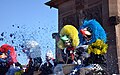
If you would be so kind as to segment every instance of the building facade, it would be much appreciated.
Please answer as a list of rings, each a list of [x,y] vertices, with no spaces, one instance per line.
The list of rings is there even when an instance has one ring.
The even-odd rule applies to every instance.
[[[58,10],[58,27],[59,32],[63,26],[67,24],[69,24],[74,25],[77,29],[81,25],[83,20],[86,19],[96,19],[103,27],[107,33],[107,42],[109,46],[107,54],[107,61],[108,71],[112,74],[118,74],[120,71],[120,16],[120,0],[52,0],[46,3],[45,4],[51,7],[57,8]],[[58,49],[55,50],[57,50],[56,53],[57,54],[59,53]],[[57,58],[61,55],[56,55],[56,59]]]

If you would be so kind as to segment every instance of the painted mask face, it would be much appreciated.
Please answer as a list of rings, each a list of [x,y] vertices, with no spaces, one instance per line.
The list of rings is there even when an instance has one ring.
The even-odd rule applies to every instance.
[[[92,38],[92,29],[90,27],[86,27],[86,28],[80,30],[80,31],[84,38],[88,41]]]
[[[67,37],[69,36],[65,35],[61,37],[61,39],[63,42],[65,46],[66,47],[71,46],[71,40]]]
[[[0,58],[5,59],[8,57],[7,54],[8,53],[2,53],[0,56]]]
[[[52,59],[53,59],[53,54],[51,50],[49,50],[46,54],[46,60],[48,61]]]

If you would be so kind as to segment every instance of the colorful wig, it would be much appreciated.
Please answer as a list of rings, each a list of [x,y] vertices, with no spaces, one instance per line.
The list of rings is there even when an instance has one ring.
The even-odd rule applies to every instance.
[[[90,44],[94,42],[98,39],[103,40],[104,44],[105,43],[107,38],[106,39],[106,34],[102,26],[94,19],[90,20],[87,21],[86,19],[81,27],[80,25],[79,32],[80,44],[85,44],[86,43],[85,39],[80,31],[82,29],[87,28],[85,27],[89,27],[93,30],[92,31],[91,35],[92,33],[91,40],[87,43]]]
[[[16,63],[17,61],[17,55],[13,46],[7,44],[3,44],[1,47],[1,48],[0,52],[4,53],[8,53],[6,54],[10,55],[11,59],[9,59],[9,64]],[[8,56],[8,58],[9,58],[9,57]]]
[[[69,39],[73,40],[71,41],[73,42],[71,42],[73,47],[77,47],[79,44],[78,30],[73,26],[71,25],[66,25],[61,29],[60,33],[60,37],[65,36],[63,35],[67,35]],[[64,49],[65,47],[63,41],[60,39],[58,43],[58,47],[61,49]]]

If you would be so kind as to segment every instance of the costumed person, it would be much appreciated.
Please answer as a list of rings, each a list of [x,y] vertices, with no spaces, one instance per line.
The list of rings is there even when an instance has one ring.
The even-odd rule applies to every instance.
[[[75,62],[75,49],[79,44],[78,30],[73,26],[71,25],[66,25],[61,29],[60,34],[60,40],[58,42],[58,47],[63,50],[63,58],[65,62],[65,63],[70,64],[74,62]]]
[[[35,71],[39,71],[40,67],[40,66],[42,63],[42,58],[40,57],[36,57],[38,58],[34,58],[34,69]]]
[[[106,43],[107,39],[105,30],[103,28],[100,24],[100,23],[95,20],[96,19],[93,19],[89,20],[84,20],[84,22],[82,26],[80,26],[79,31],[80,44],[84,45],[85,44],[92,44],[94,42],[98,39],[103,40],[104,43]]]
[[[80,26],[79,33],[80,42],[80,46],[85,45],[87,45],[86,51],[85,51],[87,55],[88,53],[89,57],[85,58],[82,64],[84,64],[84,66],[83,67],[79,66],[76,67],[71,74],[71,75],[75,75],[75,71],[76,72],[79,70],[80,75],[84,75],[89,74],[94,72],[98,73],[96,72],[101,72],[102,74],[103,75],[107,75],[106,66],[106,60],[105,55],[107,52],[108,45],[106,43],[107,39],[105,30],[103,28],[100,24],[100,23],[95,20],[96,19],[92,19],[90,20],[86,20],[84,21],[82,26]]]
[[[10,67],[7,73],[5,74],[8,75],[22,75],[22,73],[23,73],[21,64],[18,62],[14,64],[10,66]]]
[[[15,50],[13,47],[7,44],[5,44],[1,46],[0,49],[0,75],[5,75],[8,70],[10,67],[10,65],[12,65],[17,62],[16,56],[17,57]]]
[[[28,62],[25,72],[21,75],[34,75],[34,68],[33,59],[31,58],[29,58],[29,62]]]
[[[42,62],[41,55],[41,49],[38,42],[35,40],[26,40],[25,43],[23,43],[24,46],[22,51],[26,54],[28,60],[29,60],[26,71],[25,70],[24,75],[32,75],[33,73],[33,71],[39,71],[40,66]]]
[[[26,55],[28,58],[28,59],[32,58],[33,60],[34,67],[36,71],[38,70],[40,65],[41,65],[42,61],[41,56],[41,49],[38,42],[34,40],[28,40],[26,41],[25,41],[23,50],[22,50]]]
[[[55,60],[53,57],[53,54],[51,50],[47,50],[49,51],[46,53],[46,62],[45,63],[41,65],[40,70],[41,71],[40,75],[46,75],[53,74],[53,70],[55,65],[54,59]]]

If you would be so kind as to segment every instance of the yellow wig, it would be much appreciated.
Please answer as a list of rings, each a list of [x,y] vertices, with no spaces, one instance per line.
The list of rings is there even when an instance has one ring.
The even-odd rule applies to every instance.
[[[78,30],[73,26],[71,25],[66,25],[61,29],[60,34],[60,36],[68,35],[66,36],[70,37],[68,38],[72,40],[72,45],[74,48],[78,46],[79,44]],[[58,46],[60,49],[64,49],[65,47],[62,40],[60,39],[58,43]]]

